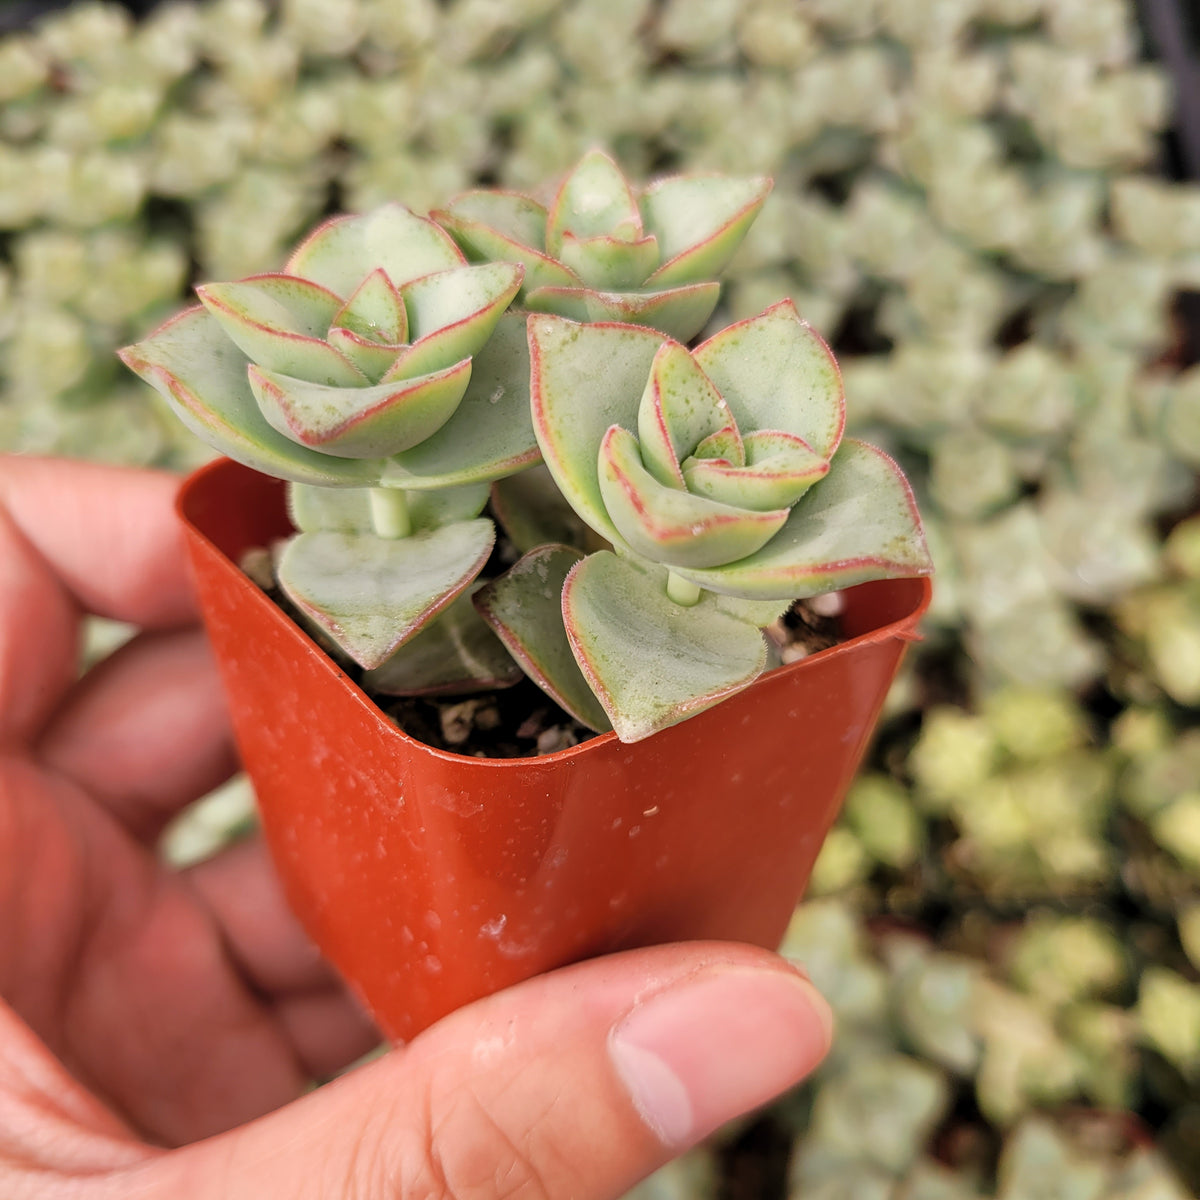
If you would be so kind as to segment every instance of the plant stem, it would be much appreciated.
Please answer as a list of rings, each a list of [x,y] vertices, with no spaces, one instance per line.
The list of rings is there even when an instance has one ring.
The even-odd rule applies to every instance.
[[[398,539],[406,537],[411,533],[411,522],[406,496],[402,488],[376,487],[370,490],[370,503],[373,528],[376,536],[386,539]]]
[[[698,603],[701,595],[701,590],[700,586],[684,579],[669,570],[666,590],[669,598],[678,604],[689,607]]]

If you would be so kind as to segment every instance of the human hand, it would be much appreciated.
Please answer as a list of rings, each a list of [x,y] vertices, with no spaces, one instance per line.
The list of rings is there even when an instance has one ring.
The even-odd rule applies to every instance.
[[[528,982],[454,1013],[410,1043],[298,1100],[312,1079],[338,1071],[371,1046],[376,1036],[286,910],[260,842],[247,841],[188,871],[173,873],[155,855],[155,840],[174,813],[224,779],[235,767],[219,684],[195,615],[172,504],[176,481],[165,475],[34,459],[0,458],[0,1194],[8,1200],[172,1200],[443,1197],[613,1197],[723,1122],[766,1101],[810,1072],[829,1046],[829,1009],[803,977],[776,956],[746,947],[710,943],[661,947],[588,962]],[[80,621],[86,611],[131,622],[143,632],[81,680],[76,677]]]

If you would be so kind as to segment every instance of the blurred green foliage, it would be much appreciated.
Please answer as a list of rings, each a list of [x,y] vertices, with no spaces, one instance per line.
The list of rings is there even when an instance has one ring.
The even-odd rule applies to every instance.
[[[1187,1194],[1164,1160],[1200,1188],[1200,516],[1200,366],[1189,365],[1178,293],[1200,290],[1200,188],[1161,179],[1159,134],[1172,118],[1171,88],[1147,55],[1130,0],[287,0],[206,0],[162,7],[136,26],[118,7],[86,2],[0,44],[0,447],[181,467],[206,456],[112,356],[178,305],[188,283],[276,268],[292,240],[323,213],[398,199],[421,211],[478,182],[536,189],[597,143],[610,147],[632,175],[695,167],[776,175],[777,189],[732,266],[719,321],[747,315],[788,294],[840,354],[854,429],[895,453],[916,485],[938,567],[934,610],[888,707],[873,764],[854,787],[787,942],[839,1010],[838,1048],[818,1079],[768,1116],[794,1143],[791,1192],[808,1200],[1173,1199]],[[231,793],[171,842],[173,856],[193,857],[245,819],[245,796]],[[643,1197],[710,1196],[719,1149],[697,1153],[645,1185]]]

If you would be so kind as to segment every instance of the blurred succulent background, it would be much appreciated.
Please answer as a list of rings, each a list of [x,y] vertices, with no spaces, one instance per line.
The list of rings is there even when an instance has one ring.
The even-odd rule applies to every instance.
[[[789,295],[842,358],[853,429],[900,458],[919,492],[939,572],[933,613],[892,698],[870,768],[855,786],[787,940],[839,1011],[838,1047],[816,1082],[647,1182],[639,1196],[903,1200],[1174,1200],[1200,1191],[1200,205],[1200,124],[1196,15],[1186,0],[625,0],[206,0],[199,3],[50,5],[21,0],[0,9],[0,448],[185,468],[206,455],[113,356],[177,306],[188,283],[272,269],[316,217],[397,198],[422,212],[475,183],[533,188],[600,143],[635,177],[690,167],[775,175],[778,186],[734,263],[717,324]],[[180,860],[205,853],[247,822],[246,791],[235,784],[170,834],[165,851]],[[122,634],[97,626],[93,654]]]

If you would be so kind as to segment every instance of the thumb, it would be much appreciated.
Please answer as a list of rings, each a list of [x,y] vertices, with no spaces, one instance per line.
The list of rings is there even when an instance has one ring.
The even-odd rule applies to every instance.
[[[728,1120],[764,1103],[809,1074],[829,1048],[830,1010],[806,979],[778,956],[743,946],[695,943],[642,950],[583,963],[519,985],[452,1014],[407,1045],[287,1107],[241,1129],[149,1161],[115,1181],[124,1196],[181,1196],[196,1200],[324,1200],[353,1196],[356,1200],[533,1198],[599,1200],[620,1196],[633,1184]]]

